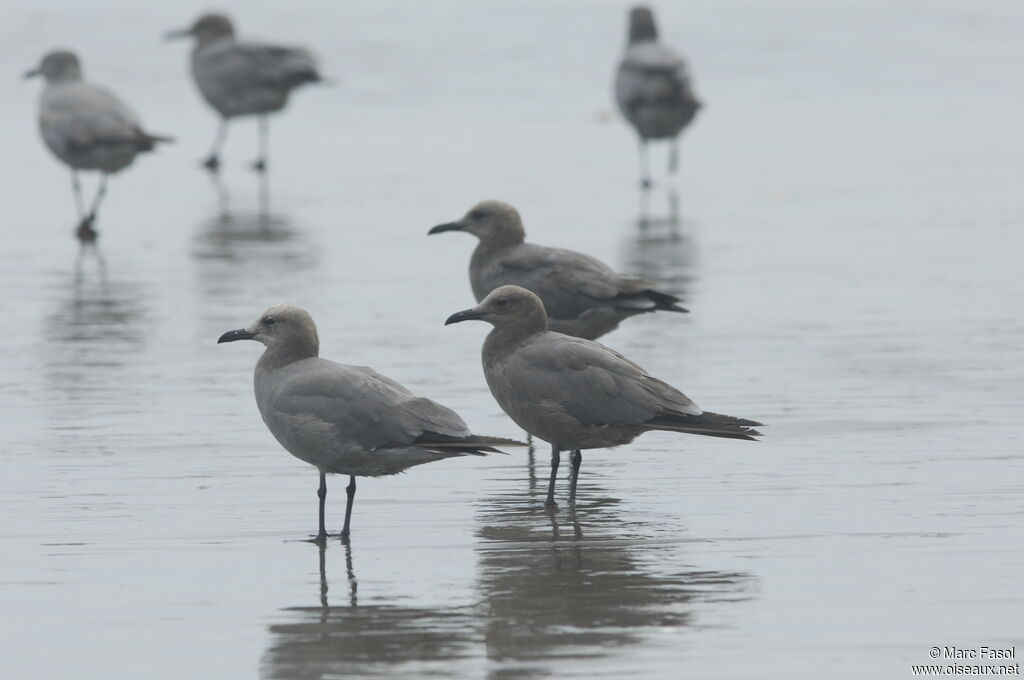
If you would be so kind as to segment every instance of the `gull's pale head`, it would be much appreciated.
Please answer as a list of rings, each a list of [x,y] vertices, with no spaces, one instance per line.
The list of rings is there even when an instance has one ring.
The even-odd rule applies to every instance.
[[[657,40],[658,34],[654,16],[652,10],[645,6],[635,6],[630,10],[629,21],[629,45],[640,42]]]
[[[55,50],[46,54],[38,66],[25,73],[26,78],[41,76],[48,82],[72,81],[81,79],[81,66],[78,58],[73,52],[66,50]]]
[[[209,13],[203,15],[196,20],[191,27],[184,29],[171,30],[165,34],[166,39],[171,39],[187,37],[194,37],[199,44],[205,44],[221,38],[234,36],[234,28],[232,22],[226,15],[218,13]]]
[[[218,339],[218,343],[232,342],[239,340],[255,340],[265,345],[268,350],[283,352],[290,355],[294,354],[298,357],[305,356],[318,356],[319,344],[316,325],[309,313],[297,306],[285,304],[279,304],[268,308],[250,327],[226,332]]]
[[[475,307],[454,314],[446,320],[445,325],[471,320],[483,320],[493,325],[497,330],[507,328],[526,333],[538,332],[547,328],[547,315],[542,301],[536,294],[522,287],[513,285],[506,285],[494,289]]]
[[[525,234],[519,213],[514,207],[504,202],[493,200],[485,200],[472,207],[460,220],[436,226],[429,230],[429,235],[451,231],[464,231],[478,237],[482,242],[503,245],[523,242]]]

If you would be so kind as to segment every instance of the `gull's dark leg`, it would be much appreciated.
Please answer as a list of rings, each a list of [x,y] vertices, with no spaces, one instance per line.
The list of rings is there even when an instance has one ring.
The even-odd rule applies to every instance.
[[[679,154],[678,147],[678,137],[676,137],[671,139],[670,144],[668,168],[668,172],[673,175],[677,172],[678,166],[678,158]]]
[[[227,136],[228,123],[227,119],[222,117],[219,122],[214,141],[209,154],[202,164],[206,169],[212,172],[217,172],[220,167],[220,161],[219,154]]]
[[[350,522],[356,488],[356,481],[355,476],[350,476],[350,484],[346,487],[347,497],[347,501],[344,524],[340,536],[343,539],[347,539],[350,535]]]
[[[639,141],[639,149],[641,180],[641,188],[645,189],[650,188],[652,184],[650,174],[648,152],[646,140],[641,137]]]
[[[268,139],[269,135],[268,126],[268,120],[266,115],[261,115],[258,119],[258,158],[252,164],[252,169],[258,172],[265,172],[268,162]]]
[[[94,228],[94,224],[97,216],[98,210],[106,194],[107,182],[107,174],[102,172],[98,189],[89,212],[81,219],[75,235],[83,245],[95,244],[98,234]]]
[[[319,502],[318,515],[318,533],[313,542],[325,544],[327,535],[325,525],[325,503],[327,492],[326,475],[322,470],[319,474],[320,478],[317,494]]]
[[[551,467],[547,497],[545,505],[549,507],[555,507],[557,504],[554,499],[554,491],[557,473],[560,461],[560,451],[559,446],[552,444]]]
[[[577,449],[573,452],[571,459],[572,471],[570,483],[570,496],[569,500],[571,506],[575,506],[575,500],[578,476],[582,460],[581,450]]]

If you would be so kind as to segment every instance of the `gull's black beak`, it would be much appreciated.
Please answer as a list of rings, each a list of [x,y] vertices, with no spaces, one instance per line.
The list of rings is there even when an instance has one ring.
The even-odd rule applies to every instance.
[[[186,28],[184,29],[176,29],[165,32],[163,36],[165,41],[169,41],[184,38],[191,36],[191,29]]]
[[[38,67],[36,67],[29,70],[24,73],[24,79],[29,79],[40,75],[40,71]]]
[[[445,326],[464,321],[481,319],[485,316],[485,312],[479,311],[475,309],[468,309],[456,313],[447,318]]]
[[[460,231],[464,230],[464,226],[459,222],[452,222],[450,223],[441,224],[432,228],[428,231],[428,235],[432,235],[450,231]]]
[[[217,340],[218,344],[223,343],[254,338],[255,334],[245,329],[237,329],[225,333]]]

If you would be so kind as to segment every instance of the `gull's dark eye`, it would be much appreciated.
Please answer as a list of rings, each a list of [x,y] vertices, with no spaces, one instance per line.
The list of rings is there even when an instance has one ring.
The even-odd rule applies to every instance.
[[[266,317],[263,321],[264,325],[268,326],[272,326],[276,324],[277,322],[276,318],[272,317]]]
[[[500,306],[506,306],[510,303],[509,302],[508,298],[502,297],[497,300],[497,305]]]
[[[471,219],[475,220],[479,220],[487,217],[487,212],[483,210],[478,209],[476,210],[472,210],[469,215]]]

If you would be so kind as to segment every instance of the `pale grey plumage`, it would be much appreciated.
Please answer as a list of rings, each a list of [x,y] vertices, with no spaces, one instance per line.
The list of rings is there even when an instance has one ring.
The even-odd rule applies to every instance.
[[[453,411],[428,399],[417,397],[403,386],[367,367],[346,365],[315,357],[306,358],[281,366],[274,365],[274,357],[265,355],[257,365],[254,378],[256,399],[261,416],[275,438],[293,455],[325,472],[361,476],[378,476],[395,474],[415,465],[473,452],[446,448],[445,441],[470,439],[471,433],[463,420]]]
[[[622,114],[637,132],[641,145],[642,163],[646,165],[645,146],[648,140],[671,139],[673,143],[670,159],[670,170],[675,171],[677,151],[674,140],[694,119],[702,105],[694,93],[690,74],[684,61],[676,52],[659,41],[653,13],[647,7],[635,7],[630,11],[628,45],[617,69],[614,87],[616,101]],[[642,167],[646,182],[647,168]]]
[[[56,157],[71,168],[80,222],[77,235],[84,242],[94,241],[97,233],[91,228],[105,191],[105,176],[128,167],[139,153],[152,150],[157,143],[171,141],[168,137],[154,135],[145,131],[131,109],[109,90],[83,80],[81,64],[75,54],[65,50],[56,50],[45,55],[38,67],[26,73],[26,77],[42,76],[46,82],[39,101],[38,118],[40,132],[45,144]],[[86,213],[82,201],[77,174],[78,170],[96,170],[103,173],[99,191],[90,211]]]
[[[484,343],[482,355],[484,374],[492,394],[503,410],[525,431],[553,445],[553,469],[549,489],[549,502],[553,503],[553,488],[558,454],[562,449],[575,450],[572,501],[581,450],[619,446],[630,442],[645,431],[662,430],[748,440],[759,435],[757,422],[704,411],[680,391],[647,373],[640,366],[601,344],[548,330],[543,304],[538,296],[519,286],[501,286],[490,293],[477,307],[451,316],[448,323],[480,318],[494,325]]]
[[[83,80],[79,61],[74,54],[61,50],[47,54],[38,68],[28,72],[28,76],[41,75],[47,80],[39,101],[38,119],[40,131],[46,146],[65,164],[77,170],[98,170],[108,173],[114,173],[130,165],[138,153],[151,150],[156,142],[168,140],[144,131],[137,117],[126,104],[108,90]]]
[[[204,44],[197,44],[192,53],[192,71],[197,85],[205,100],[225,118],[276,112],[286,105],[291,90],[302,84],[320,80],[313,57],[306,49],[285,47],[253,42],[239,42],[230,37]]]
[[[492,445],[519,445],[511,440],[473,435],[463,420],[454,411],[428,399],[417,396],[398,383],[367,367],[340,364],[318,357],[319,345],[315,323],[306,311],[290,305],[274,305],[248,328],[225,333],[218,342],[253,339],[267,345],[254,371],[254,387],[258,410],[271,433],[289,453],[319,469],[325,494],[324,475],[377,476],[397,474],[413,466],[455,456],[476,455],[497,451]],[[354,478],[344,531],[346,535],[354,485]],[[323,535],[323,499],[321,495],[321,531]]]
[[[497,287],[510,284],[521,286],[536,293],[543,301],[552,330],[583,338],[594,339],[616,328],[622,320],[638,314],[662,310],[685,312],[676,296],[657,290],[655,282],[644,278],[620,275],[599,260],[577,252],[524,243],[525,235],[520,216],[513,206],[497,201],[485,201],[476,205],[459,221],[436,226],[429,232],[466,231],[478,237],[479,243],[472,256],[469,270],[471,286],[476,300],[480,301]]]
[[[219,167],[219,150],[226,134],[226,122],[232,118],[251,115],[263,116],[280,111],[286,106],[292,90],[304,84],[322,81],[315,58],[304,48],[237,40],[232,22],[222,14],[211,13],[201,16],[190,28],[169,32],[167,38],[191,36],[196,42],[191,54],[191,69],[194,80],[204,100],[220,114],[222,120],[213,149],[205,164],[213,171]],[[266,161],[266,120],[261,118],[260,156],[256,165],[258,170],[264,170]]]

